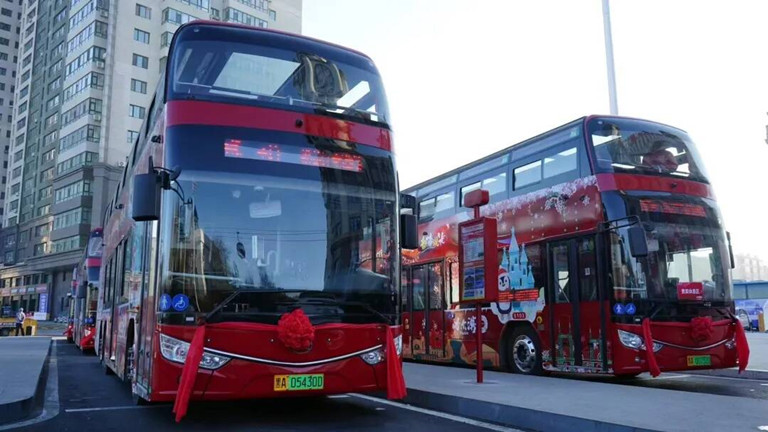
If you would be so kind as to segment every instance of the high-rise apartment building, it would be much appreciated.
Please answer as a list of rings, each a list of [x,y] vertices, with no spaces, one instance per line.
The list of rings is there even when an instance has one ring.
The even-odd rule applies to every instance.
[[[1,160],[0,174],[2,178],[0,184],[0,226],[2,222],[2,216],[5,210],[6,198],[6,184],[13,170],[9,170],[9,166],[12,162],[10,150],[13,117],[15,84],[17,72],[18,61],[19,41],[21,37],[21,20],[22,0],[4,1],[0,7],[0,146],[3,150]]]
[[[90,230],[100,225],[105,203],[144,120],[160,74],[164,69],[171,37],[179,25],[195,19],[210,19],[301,33],[301,0],[22,0],[10,13],[17,18],[17,34],[9,35],[9,47],[17,46],[19,53],[9,52],[20,59],[14,82],[9,79],[6,87],[11,87],[7,103],[15,100],[14,112],[0,104],[0,112],[10,121],[4,143],[9,141],[7,183],[2,188],[6,196],[0,236],[0,302],[15,309],[20,306],[35,312],[44,303],[44,312],[57,315],[67,310],[73,268],[82,255]],[[4,65],[3,57],[4,41],[0,23],[0,67]],[[0,98],[5,77],[0,69]]]

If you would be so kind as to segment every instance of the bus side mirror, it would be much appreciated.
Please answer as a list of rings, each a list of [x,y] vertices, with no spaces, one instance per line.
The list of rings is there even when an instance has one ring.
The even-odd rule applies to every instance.
[[[160,194],[161,186],[159,176],[153,172],[135,175],[133,181],[132,218],[137,222],[158,220],[160,211]]]
[[[415,215],[409,214],[400,214],[400,244],[403,249],[418,249],[419,245],[417,219]]]
[[[648,255],[648,246],[646,238],[644,227],[635,225],[628,228],[628,232],[630,251],[631,254],[634,258],[645,257]]]

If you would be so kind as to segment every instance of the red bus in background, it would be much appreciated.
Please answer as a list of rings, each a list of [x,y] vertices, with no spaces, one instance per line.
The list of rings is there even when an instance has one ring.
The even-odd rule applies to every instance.
[[[136,402],[176,400],[177,420],[186,412],[186,400],[216,400],[388,390],[393,398],[404,391],[400,366],[401,342],[398,305],[401,242],[415,246],[416,216],[401,215],[387,104],[381,81],[373,62],[361,53],[300,36],[228,24],[199,21],[180,26],[171,44],[167,67],[113,199],[105,215],[98,353],[107,371],[131,383]],[[401,238],[401,223],[413,233],[411,239]]]
[[[74,276],[72,281],[74,298],[71,317],[71,340],[83,351],[89,351],[94,350],[96,333],[95,328],[98,306],[99,278],[103,246],[102,229],[97,228],[92,230],[89,236],[88,244],[82,259],[74,271]]]
[[[404,253],[402,306],[404,356],[416,360],[469,364],[476,363],[475,328],[482,324],[484,357],[490,366],[527,374],[555,371],[633,375],[645,372],[724,368],[747,365],[748,348],[734,310],[729,272],[732,261],[730,246],[708,178],[693,142],[684,131],[654,122],[626,118],[587,116],[403,191],[417,197],[421,248]],[[491,202],[482,209],[483,215],[497,218],[500,301],[485,305],[482,323],[476,322],[474,310],[458,306],[459,288],[457,224],[470,218],[472,210],[460,207],[466,193],[481,188],[490,191]]]

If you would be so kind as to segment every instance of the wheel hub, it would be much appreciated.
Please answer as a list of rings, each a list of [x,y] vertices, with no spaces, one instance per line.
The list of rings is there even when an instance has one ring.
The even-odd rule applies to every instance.
[[[536,360],[536,349],[533,340],[525,335],[521,335],[516,340],[513,349],[513,355],[515,364],[520,371],[527,373],[531,372],[534,368]]]

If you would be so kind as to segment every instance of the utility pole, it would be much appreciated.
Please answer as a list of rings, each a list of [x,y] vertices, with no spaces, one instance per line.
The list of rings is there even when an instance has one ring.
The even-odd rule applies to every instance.
[[[613,54],[613,49],[610,17],[609,0],[602,0],[605,46],[609,92],[610,112],[611,115],[618,115],[618,106],[616,88],[615,72]]]

